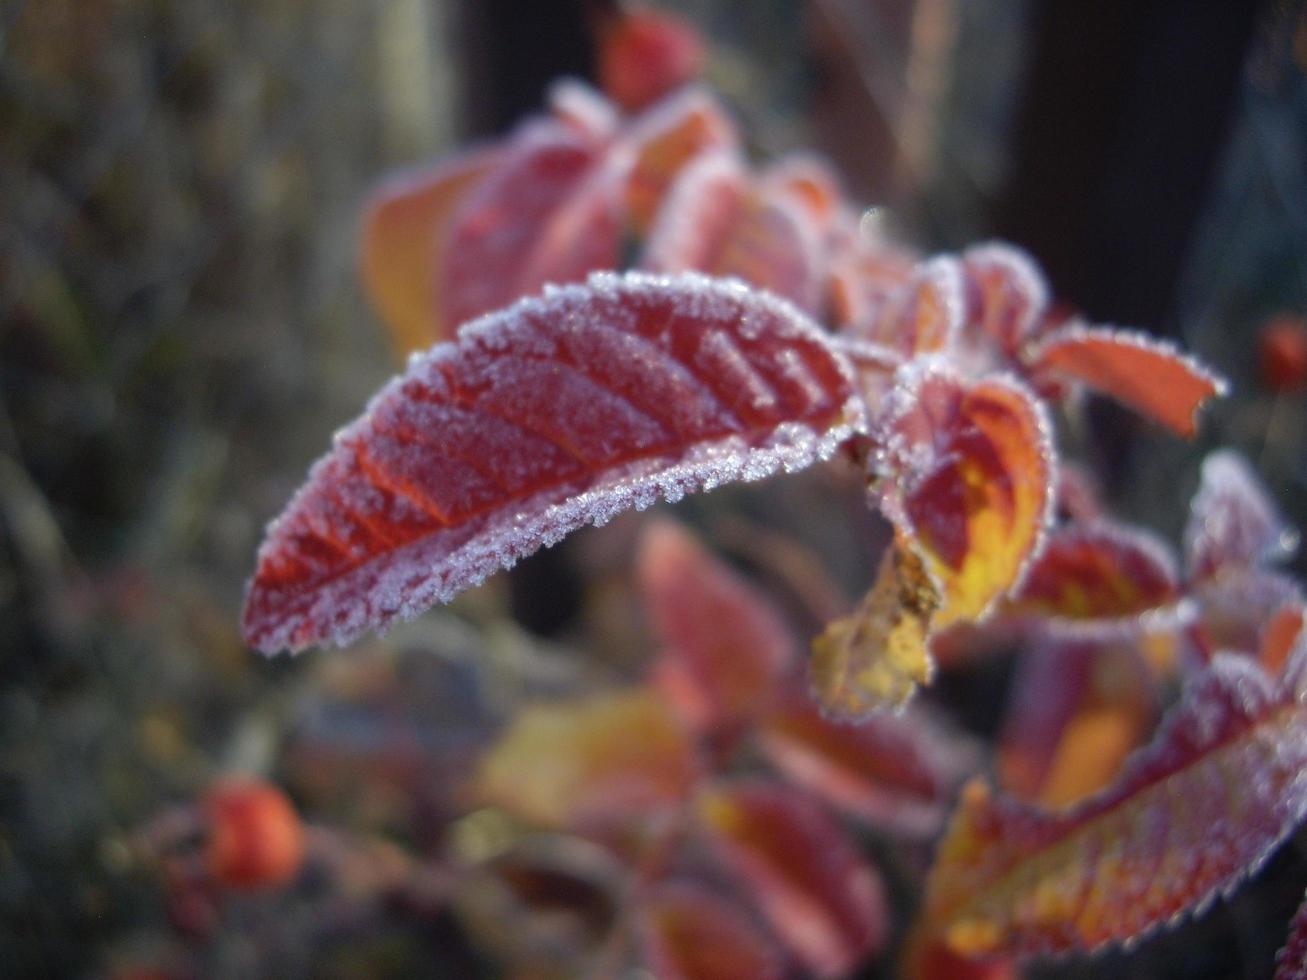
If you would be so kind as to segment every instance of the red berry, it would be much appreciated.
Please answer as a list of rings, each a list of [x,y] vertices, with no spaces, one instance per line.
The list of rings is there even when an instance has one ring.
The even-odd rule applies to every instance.
[[[1264,324],[1258,334],[1258,350],[1260,374],[1263,384],[1268,388],[1279,391],[1307,389],[1307,325],[1302,317],[1284,314],[1273,318]]]
[[[704,45],[695,27],[685,19],[673,14],[648,8],[635,8],[622,16],[605,29],[601,38],[598,55],[598,70],[600,85],[609,96],[626,110],[633,111],[644,107],[700,74],[704,59]]]
[[[233,888],[258,888],[284,884],[298,872],[303,854],[303,830],[301,820],[287,796],[276,786],[253,778],[233,778],[216,784],[205,797],[204,810],[208,823],[205,855],[208,868],[216,881]]]

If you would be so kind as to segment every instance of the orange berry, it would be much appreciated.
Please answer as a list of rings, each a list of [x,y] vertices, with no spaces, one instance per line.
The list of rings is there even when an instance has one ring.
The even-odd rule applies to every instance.
[[[203,806],[208,826],[205,856],[209,871],[218,882],[233,888],[259,888],[284,884],[298,872],[303,856],[303,827],[299,816],[285,793],[274,785],[252,778],[235,777],[215,784],[206,795]]]
[[[1287,314],[1272,318],[1263,325],[1258,334],[1258,351],[1260,374],[1263,384],[1274,391],[1307,389],[1307,325],[1302,317]]]

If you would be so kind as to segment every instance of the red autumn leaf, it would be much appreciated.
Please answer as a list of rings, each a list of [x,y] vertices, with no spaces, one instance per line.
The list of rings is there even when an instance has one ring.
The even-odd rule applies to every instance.
[[[1008,244],[995,242],[971,247],[961,256],[966,282],[967,304],[966,321],[969,327],[979,330],[1006,358],[1014,358],[1024,343],[1034,335],[1042,322],[1048,307],[1048,293],[1042,273],[1026,253]]]
[[[694,24],[672,12],[639,7],[619,14],[600,31],[597,70],[601,86],[607,94],[628,111],[641,109],[697,76],[701,72],[705,58],[704,44]]]
[[[909,357],[921,354],[946,350],[953,345],[963,324],[965,301],[964,281],[960,264],[952,257],[940,257],[920,264],[906,281],[891,291],[871,318],[853,330],[853,334]]]
[[[233,777],[216,783],[205,795],[203,805],[206,826],[205,859],[208,870],[218,882],[229,887],[247,889],[271,887],[284,884],[297,874],[302,862],[304,847],[304,830],[301,820],[292,803],[280,788],[258,779]]]
[[[564,123],[536,119],[522,126],[508,142],[497,165],[461,202],[451,221],[441,264],[437,270],[436,300],[443,321],[451,328],[523,296],[521,274],[538,246],[539,236],[557,210],[576,192],[602,151],[602,146]]]
[[[917,266],[917,257],[903,249],[864,235],[856,215],[846,212],[837,215],[828,253],[826,299],[831,325],[853,335],[870,323],[889,296],[911,277]]]
[[[881,449],[870,465],[881,480],[882,509],[921,558],[929,574],[940,584],[943,602],[934,619],[934,628],[984,616],[995,600],[1016,586],[1040,543],[1053,509],[1053,453],[1049,428],[1040,405],[1022,385],[1002,377],[970,382],[933,362],[914,371],[903,371],[882,412],[876,437]]]
[[[738,149],[738,136],[730,118],[716,100],[706,92],[697,88],[689,88],[654,105],[631,122],[623,139],[632,160],[627,186],[627,205],[631,230],[637,234],[645,234],[651,227],[663,201],[681,169],[704,153],[711,151],[733,152]]]
[[[643,687],[571,701],[530,707],[520,713],[481,760],[477,781],[479,796],[540,825],[558,828],[597,827],[638,819],[679,804],[689,793],[699,773],[692,737],[658,694]]]
[[[1273,980],[1307,980],[1307,898],[1302,902],[1289,924],[1288,933],[1285,944],[1277,953],[1275,961],[1275,972]]]
[[[694,689],[690,703],[702,706],[695,721],[699,727],[713,729],[734,727],[767,709],[777,678],[793,658],[797,643],[785,623],[762,594],[703,548],[687,531],[669,520],[648,525],[641,542],[637,564],[641,593],[656,632],[666,646],[658,666],[679,676]]]
[[[916,712],[878,713],[855,725],[825,718],[810,698],[797,692],[761,724],[756,737],[765,755],[788,779],[851,816],[913,837],[928,838],[939,829],[957,784],[979,764],[971,745],[959,734],[946,731],[928,717]]]
[[[738,906],[704,887],[690,882],[674,881],[658,885],[641,895],[637,903],[635,917],[645,963],[660,980],[779,980],[784,975],[782,955],[771,938],[741,912]]]
[[[703,270],[715,275],[739,277],[747,282],[790,300],[806,311],[816,312],[819,301],[821,248],[820,233],[807,210],[785,196],[767,195],[755,192],[745,198],[719,252]]]
[[[743,206],[748,186],[748,177],[743,162],[735,152],[715,149],[703,152],[679,171],[650,230],[641,261],[642,267],[656,272],[671,273],[709,269],[722,250]]]
[[[815,803],[782,786],[760,782],[738,782],[702,792],[696,805],[702,829],[710,848],[777,933],[812,972],[824,976],[841,976],[883,947],[889,931],[887,902],[881,880],[837,824]]]
[[[1307,760],[1307,706],[1303,688],[1307,645],[1301,645],[1278,686],[1248,658],[1219,655],[1194,681],[1147,747],[1134,755],[1112,785],[1069,809],[1051,812],[995,795],[980,781],[969,785],[937,855],[927,886],[926,921],[954,950],[967,955],[1054,953],[1131,941],[1205,905],[1255,872],[1307,813],[1307,782],[1300,777]]]
[[[1260,480],[1242,457],[1229,449],[1211,453],[1203,462],[1200,487],[1193,499],[1184,537],[1189,576],[1193,580],[1210,579],[1228,568],[1245,569],[1289,558],[1297,544],[1297,534],[1284,520]]]
[[[1157,699],[1147,664],[1133,647],[1087,642],[1051,641],[1031,648],[1021,659],[1009,699],[1008,711],[998,751],[997,769],[1001,783],[1008,791],[1051,807],[1067,805],[1109,784],[1125,759],[1151,733],[1157,712]]]
[[[1172,604],[1179,599],[1178,573],[1168,545],[1148,532],[1104,521],[1060,527],[1050,534],[1041,552],[1030,567],[1020,587],[1005,605],[1005,611],[1063,620],[1136,623],[1138,614]]]
[[[1195,434],[1198,409],[1211,397],[1225,393],[1225,382],[1166,342],[1137,333],[1076,324],[1056,330],[1039,342],[1029,354],[1034,370],[1081,383],[1122,402],[1187,437]]]
[[[375,398],[366,414],[346,428],[268,533],[246,599],[243,621],[246,642],[268,652],[326,642],[347,643],[359,634],[417,614],[587,523],[604,523],[618,512],[727,482],[801,468],[829,455],[863,425],[863,407],[853,393],[851,369],[813,324],[787,303],[701,277],[660,278],[595,274],[585,286],[562,287],[499,312],[422,356]]]
[[[364,284],[374,306],[388,326],[397,349],[404,353],[447,338],[458,324],[446,322],[441,305],[436,302],[436,274],[443,262],[447,224],[463,199],[500,159],[497,151],[487,150],[456,157],[423,171],[398,176],[386,182],[371,197],[365,210],[360,257]]]

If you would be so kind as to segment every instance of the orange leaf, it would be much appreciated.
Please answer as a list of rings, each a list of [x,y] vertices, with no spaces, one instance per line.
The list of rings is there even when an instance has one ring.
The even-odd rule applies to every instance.
[[[1141,743],[1153,727],[1157,709],[1150,670],[1135,649],[1089,642],[1053,641],[1036,646],[1022,657],[1013,686],[997,759],[997,771],[1005,789],[1048,806],[1063,806],[1102,788],[1116,775],[1127,755]]]
[[[651,690],[636,688],[568,702],[530,707],[521,712],[481,761],[477,783],[480,796],[524,818],[549,827],[572,828],[635,820],[680,803],[690,791],[698,772],[692,739],[667,704]]]
[[[1300,774],[1307,763],[1307,711],[1303,680],[1307,644],[1301,644],[1279,686],[1247,658],[1220,655],[1193,681],[1180,704],[1168,715],[1149,746],[1135,755],[1111,786],[1067,810],[1050,812],[994,795],[978,780],[967,787],[927,883],[926,916],[931,928],[961,954],[974,955],[1043,953],[1093,949],[1105,944],[1133,940],[1228,892],[1261,865],[1307,813],[1307,783]]]
[[[695,720],[704,728],[730,728],[738,725],[768,708],[776,680],[793,657],[796,643],[787,626],[764,595],[704,549],[687,530],[666,519],[649,525],[642,538],[637,564],[641,593],[657,632],[667,646],[660,661],[671,666],[695,688],[695,702],[704,705],[705,714]]]
[[[632,230],[639,235],[645,234],[652,225],[657,212],[680,170],[700,154],[709,150],[733,151],[739,146],[734,124],[713,97],[698,88],[690,88],[658,103],[630,123],[625,139],[634,158],[627,185],[627,204]]]
[[[888,911],[882,881],[837,824],[811,801],[784,787],[760,782],[739,782],[703,792],[696,803],[703,831],[713,852],[782,939],[813,973],[838,977],[880,949],[889,936]]]
[[[655,976],[664,980],[779,980],[783,975],[783,958],[773,941],[736,906],[703,886],[687,882],[667,882],[649,890],[637,902],[636,918],[645,961]]]
[[[941,584],[942,603],[933,623],[935,628],[984,616],[996,600],[1017,585],[1051,518],[1053,450],[1041,404],[1020,384],[1002,377],[970,382],[932,363],[901,374],[879,423],[877,438],[883,448],[871,464],[880,480],[882,509],[921,558],[928,573]]]
[[[1060,527],[1050,534],[1044,548],[1031,565],[1021,585],[1004,606],[1006,612],[1031,614],[1060,620],[1136,622],[1137,615],[1178,601],[1179,587],[1175,561],[1167,545],[1150,533],[1104,521]]]
[[[955,258],[941,257],[919,264],[906,282],[889,292],[884,301],[867,321],[853,330],[853,334],[908,356],[945,350],[953,345],[963,324],[965,291],[961,269]]]
[[[448,338],[456,324],[446,321],[436,300],[436,272],[441,264],[448,221],[467,194],[501,159],[497,150],[483,150],[442,162],[431,169],[392,178],[374,192],[365,209],[361,253],[363,280],[370,300],[389,328],[396,349],[404,354]]]
[[[926,645],[931,619],[939,605],[939,595],[914,552],[896,545],[883,555],[875,583],[854,612],[831,622],[813,642],[809,668],[811,690],[826,713],[841,720],[859,720],[881,708],[902,706],[932,677],[934,665]]]
[[[1050,372],[1084,384],[1130,406],[1186,437],[1196,434],[1198,409],[1211,397],[1225,393],[1227,383],[1169,344],[1138,333],[1073,325],[1052,332],[1033,349],[1029,357],[1036,370]]]

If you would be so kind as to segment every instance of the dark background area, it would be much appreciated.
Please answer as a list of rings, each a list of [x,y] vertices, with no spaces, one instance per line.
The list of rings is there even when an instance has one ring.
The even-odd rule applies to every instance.
[[[168,959],[176,940],[156,884],[124,842],[160,808],[189,799],[219,770],[273,772],[313,814],[421,848],[457,805],[447,787],[490,723],[532,693],[632,668],[644,644],[594,590],[595,572],[620,566],[623,549],[586,533],[461,601],[357,652],[265,661],[242,647],[235,620],[263,523],[276,512],[337,428],[397,366],[381,327],[363,300],[354,267],[358,211],[370,187],[387,171],[496,133],[539,104],[549,78],[590,72],[596,2],[468,2],[13,0],[0,6],[0,823],[0,972],[14,976],[108,975],[135,962]],[[1256,378],[1255,333],[1270,315],[1307,310],[1307,15],[1302,4],[1148,0],[1069,4],[984,0],[683,1],[712,42],[710,78],[735,108],[760,155],[811,144],[835,160],[855,197],[882,206],[898,233],[927,250],[1001,235],[1026,247],[1044,264],[1058,296],[1097,319],[1169,334],[1229,375],[1234,388],[1194,444],[1183,444],[1098,405],[1068,445],[1099,468],[1121,513],[1176,540],[1204,450],[1227,443],[1250,455],[1297,526],[1307,524],[1307,414],[1302,397],[1265,391]],[[449,922],[389,908],[332,920],[330,896],[309,893],[288,913],[272,899],[251,900],[204,956],[211,976],[378,973],[466,976],[475,945]],[[1297,843],[1234,901],[1137,951],[1053,968],[1048,976],[1264,977],[1307,876]],[[852,588],[870,574],[838,528],[814,527],[806,507],[823,492],[819,478],[778,491],[731,491],[688,510],[705,527],[733,511],[804,538]],[[348,768],[356,742],[386,732],[366,706],[419,733],[427,752],[421,778],[378,782]]]

